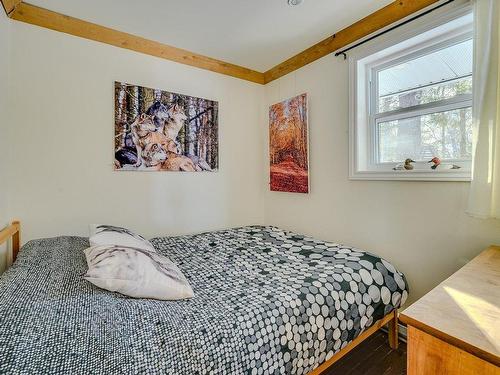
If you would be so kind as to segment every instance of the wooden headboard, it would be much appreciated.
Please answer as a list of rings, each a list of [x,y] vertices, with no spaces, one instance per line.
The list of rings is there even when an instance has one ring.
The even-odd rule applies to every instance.
[[[20,234],[21,226],[20,221],[13,221],[11,225],[8,226],[4,229],[0,231],[0,245],[6,242],[12,237],[12,260],[15,261],[17,257],[18,253],[20,249]]]

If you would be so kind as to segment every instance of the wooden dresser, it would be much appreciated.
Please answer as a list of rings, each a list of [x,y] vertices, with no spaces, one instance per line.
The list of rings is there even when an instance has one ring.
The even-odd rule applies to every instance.
[[[500,247],[493,246],[484,251],[470,262],[400,314],[400,320],[408,325],[408,375],[425,375],[429,374],[448,375],[454,374],[465,375],[500,375]]]

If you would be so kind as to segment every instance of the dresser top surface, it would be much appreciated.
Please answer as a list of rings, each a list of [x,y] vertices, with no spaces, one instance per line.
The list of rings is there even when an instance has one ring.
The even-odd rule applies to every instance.
[[[500,363],[500,246],[491,246],[423,297],[410,306],[401,313],[401,320],[406,323],[494,363]]]

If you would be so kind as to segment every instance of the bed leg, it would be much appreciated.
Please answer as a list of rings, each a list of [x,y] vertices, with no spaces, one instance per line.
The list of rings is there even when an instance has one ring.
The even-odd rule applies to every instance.
[[[388,325],[389,339],[389,346],[394,350],[398,349],[399,340],[398,337],[398,312],[399,311],[395,310],[390,314],[393,314],[393,319],[389,321]]]

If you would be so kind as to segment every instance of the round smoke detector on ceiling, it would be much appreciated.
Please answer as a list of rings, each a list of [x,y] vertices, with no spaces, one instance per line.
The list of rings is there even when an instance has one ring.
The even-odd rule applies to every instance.
[[[302,0],[288,0],[288,4],[291,6],[295,6],[299,5],[304,1]]]

